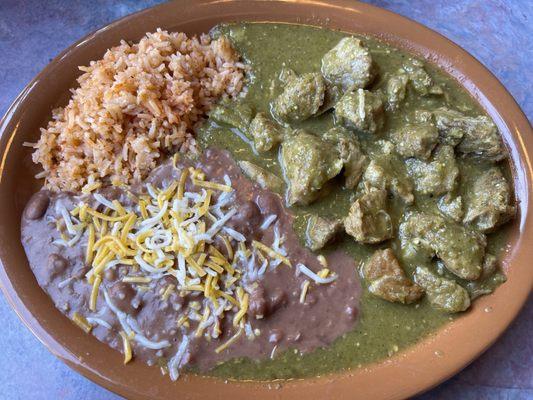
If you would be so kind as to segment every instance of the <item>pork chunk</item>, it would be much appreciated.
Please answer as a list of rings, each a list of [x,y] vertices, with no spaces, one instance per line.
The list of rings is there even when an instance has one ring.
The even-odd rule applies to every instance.
[[[463,222],[472,226],[482,232],[490,232],[499,226],[510,220],[515,214],[516,208],[513,202],[511,190],[507,181],[498,166],[495,166],[482,172],[480,176],[476,177],[468,188],[466,195],[466,213]]]
[[[407,204],[412,204],[414,200],[413,187],[410,177],[408,175],[403,162],[395,151],[392,143],[385,141],[379,141],[375,144],[379,147],[379,152],[374,152],[372,158],[363,175],[363,183],[379,189],[384,189],[390,192],[395,196],[398,197]]]
[[[369,51],[359,39],[352,37],[346,37],[337,42],[339,43],[323,56],[321,69],[324,76],[327,80],[335,85],[339,85],[345,90],[364,88],[374,78],[374,70],[371,56]]]
[[[396,302],[406,304],[413,303],[422,297],[424,292],[421,287],[415,284],[406,276],[404,272],[391,248],[381,250],[377,250],[372,256],[364,265],[362,270],[363,278],[367,281],[369,290],[374,295],[390,302]]]
[[[328,243],[333,240],[336,235],[341,231],[343,226],[342,221],[337,219],[333,220],[316,215],[312,215],[308,221],[306,233],[306,244],[311,250],[316,251],[324,247]]]
[[[386,209],[386,199],[387,195],[385,189],[368,188],[370,189],[354,202],[351,207],[347,216],[344,221],[344,226],[347,233],[354,237],[356,241],[363,243],[378,243],[391,238],[393,234],[393,230],[391,218]]]
[[[436,127],[430,123],[421,123],[419,124],[408,124],[393,132],[392,139],[396,146],[396,151],[402,156],[406,158],[415,157],[426,161],[431,155],[432,151],[438,143],[439,136]]]
[[[343,166],[343,162],[332,144],[312,134],[303,131],[299,131],[285,140],[281,147],[281,163],[288,181],[289,189],[287,199],[289,205],[296,204],[305,205],[310,203],[315,200],[321,187],[329,180],[340,173]]]
[[[235,127],[242,132],[247,132],[253,114],[253,110],[249,105],[240,103],[233,105],[222,103],[213,108],[208,114],[209,118],[220,124],[223,124]]]
[[[324,135],[324,139],[336,145],[338,151],[344,167],[345,187],[347,188],[354,189],[359,182],[363,172],[368,163],[368,158],[363,154],[357,137],[352,133],[341,127],[336,127],[331,129]]]
[[[440,108],[433,112],[440,137],[442,142],[453,146],[457,146],[457,151],[462,154],[481,159],[493,161],[498,161],[507,157],[507,152],[503,143],[502,139],[496,126],[491,119],[485,116],[470,117],[465,115],[458,111],[452,110],[445,108]]]
[[[413,158],[406,160],[407,169],[415,184],[415,187],[418,192],[429,195],[438,195],[450,192],[456,187],[459,176],[459,170],[455,159],[453,147],[445,145],[441,145],[435,150],[431,159],[427,161],[419,160]]]
[[[408,74],[409,80],[416,92],[417,92],[421,95],[429,95],[427,94],[439,95],[443,93],[442,88],[437,84],[434,81],[424,68],[424,64],[422,61],[415,59],[408,59],[403,65],[403,70]]]
[[[402,69],[394,75],[389,78],[387,82],[385,90],[387,97],[387,108],[392,111],[397,110],[405,99],[407,91],[407,85],[409,81],[409,76]]]
[[[347,92],[339,101],[335,106],[335,115],[338,122],[348,128],[368,133],[373,134],[383,125],[383,104],[380,95],[363,89]]]
[[[450,193],[447,193],[439,199],[437,205],[439,210],[442,214],[456,222],[461,222],[464,214],[463,209],[463,203],[462,196],[455,196]]]
[[[470,306],[471,301],[467,290],[454,281],[437,275],[433,273],[426,267],[417,267],[414,278],[416,283],[423,288],[426,292],[427,297],[432,306],[438,309],[451,313],[461,312],[467,310]]]
[[[283,92],[272,102],[272,113],[278,119],[285,122],[296,122],[305,120],[316,114],[323,103],[325,91],[325,81],[319,73],[309,73],[298,76],[288,76]]]
[[[264,113],[261,112],[256,114],[256,115],[251,122],[248,131],[254,142],[254,146],[257,151],[262,152],[268,151],[276,147],[283,139],[283,133],[281,128]]]
[[[466,286],[472,300],[478,297],[492,293],[496,287],[505,282],[507,278],[503,272],[499,268],[497,258],[491,254],[486,254],[481,275],[479,279],[475,281],[468,282]]]
[[[413,212],[406,215],[400,226],[399,230],[402,247],[405,257],[414,259],[424,254],[428,260],[434,257],[441,259],[447,269],[458,277],[467,280],[477,280],[481,274],[485,254],[486,240],[485,236],[476,231],[464,227],[439,215],[426,212]]]

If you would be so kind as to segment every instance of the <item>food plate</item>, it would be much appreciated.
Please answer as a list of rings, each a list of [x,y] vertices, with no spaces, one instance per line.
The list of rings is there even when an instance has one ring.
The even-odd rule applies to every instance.
[[[531,189],[531,166],[528,156],[531,145],[531,127],[512,98],[492,75],[463,50],[441,36],[407,19],[374,7],[353,2],[231,1],[200,1],[191,5],[184,2],[170,3],[129,16],[98,31],[82,40],[59,56],[29,84],[9,110],[1,124],[0,204],[1,236],[0,257],[2,261],[1,279],[4,293],[23,321],[50,350],[69,365],[96,382],[128,398],[173,398],[177,395],[186,398],[213,398],[223,396],[238,398],[260,397],[315,398],[403,398],[427,389],[454,374],[488,347],[507,326],[525,301],[531,289],[533,274],[527,262],[531,254],[527,241],[532,229],[528,214]],[[47,121],[53,108],[64,103],[79,73],[78,66],[100,58],[104,50],[117,44],[121,39],[138,40],[143,34],[159,27],[172,31],[195,33],[206,32],[216,24],[231,21],[289,22],[319,26],[373,36],[423,57],[442,68],[458,80],[485,109],[499,127],[511,155],[516,195],[519,200],[519,216],[512,226],[508,249],[503,263],[509,280],[493,294],[478,300],[471,311],[420,343],[384,361],[342,373],[317,378],[276,382],[231,382],[189,375],[173,383],[156,370],[138,362],[122,367],[122,357],[77,328],[57,311],[50,300],[37,284],[30,269],[19,240],[21,212],[30,195],[39,188],[33,177],[37,171],[22,143],[34,141],[41,126]]]

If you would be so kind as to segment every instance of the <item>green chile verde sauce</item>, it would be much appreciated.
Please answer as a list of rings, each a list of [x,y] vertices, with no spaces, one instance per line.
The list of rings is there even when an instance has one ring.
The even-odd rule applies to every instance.
[[[419,341],[456,316],[432,308],[425,297],[416,304],[406,305],[388,302],[370,294],[361,281],[364,288],[361,300],[360,318],[355,330],[341,336],[331,345],[303,355],[296,351],[288,350],[272,359],[255,360],[240,358],[222,363],[208,373],[215,376],[238,379],[271,379],[305,377],[359,366],[386,358]],[[341,32],[301,25],[266,23],[237,23],[214,27],[212,35],[227,35],[250,68],[246,93],[239,102],[245,103],[257,112],[261,111],[269,115],[271,102],[284,88],[279,78],[280,71],[289,68],[300,74],[320,71],[322,57],[347,34]],[[453,79],[430,65],[423,65],[431,77],[443,90],[444,95],[421,97],[409,90],[401,108],[393,112],[387,112],[384,125],[372,139],[365,140],[364,135],[359,136],[364,152],[371,156],[375,138],[388,140],[391,133],[406,124],[406,116],[416,110],[433,109],[443,106],[451,106],[468,116],[484,115],[483,111]],[[203,148],[214,147],[228,150],[237,161],[245,160],[264,168],[281,178],[283,174],[279,159],[279,147],[262,154],[253,151],[245,135],[237,129],[208,119],[198,131],[198,140]],[[343,218],[348,212],[350,206],[357,197],[356,190],[343,188],[342,181],[335,178],[328,185],[327,193],[308,206],[291,206],[290,211],[295,215],[294,227],[303,243],[308,219],[313,214],[333,218]],[[367,89],[384,88],[387,76],[398,70],[411,55],[368,37],[361,37],[377,67],[377,77]],[[375,250],[390,246],[399,256],[400,244],[398,236],[379,245],[363,245],[344,233],[334,244],[323,248],[323,254],[340,249],[361,263],[365,262]],[[301,128],[319,135],[334,126],[333,112],[326,112],[319,116],[291,124],[291,128]],[[468,158],[457,158],[461,181],[467,182],[494,163]],[[505,226],[494,233],[487,234],[487,251],[498,256],[504,252],[509,227]],[[438,213],[436,198],[415,193],[415,203],[411,208]],[[406,205],[392,198],[390,212],[396,231]],[[489,292],[506,279],[502,273],[498,273],[480,285]],[[408,276],[412,276],[418,260],[406,262],[399,257]],[[509,181],[511,171],[505,161],[497,164]],[[463,182],[458,191],[463,194],[465,188]],[[450,277],[450,272],[442,271],[445,276]]]

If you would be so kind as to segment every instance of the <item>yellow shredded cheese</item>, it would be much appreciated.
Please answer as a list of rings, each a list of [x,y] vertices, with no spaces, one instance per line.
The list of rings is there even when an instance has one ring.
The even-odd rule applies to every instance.
[[[90,333],[90,330],[91,332],[93,326],[88,322],[86,318],[77,312],[74,312],[73,315],[72,319],[75,324],[79,327],[86,333]]]
[[[203,285],[189,285],[184,287],[183,290],[188,291],[197,291],[204,292],[204,288]]]
[[[235,327],[239,325],[241,321],[246,314],[248,309],[248,303],[249,297],[248,293],[246,293],[241,296],[240,297],[240,309],[235,315],[233,320],[233,324]],[[240,287],[237,289],[241,289]]]
[[[169,284],[165,289],[161,296],[163,301],[167,301],[170,295],[171,295],[175,288],[175,285],[173,284]]]
[[[179,179],[178,188],[176,196],[178,200],[182,200],[184,195],[185,187],[185,185],[189,172],[188,170],[184,169],[181,174]]]
[[[101,182],[93,182],[95,183],[85,185],[82,189],[82,193],[87,194],[88,194],[101,187],[102,186]]]
[[[234,255],[232,246],[227,236],[223,235],[225,236],[221,236],[223,242],[226,248],[228,254],[228,258],[229,260],[233,260]]]
[[[95,311],[96,309],[97,300],[99,291],[100,283],[101,285],[102,280],[100,275],[97,275],[94,279],[90,297],[90,305],[89,307],[91,311]]]
[[[114,243],[119,249],[122,255],[125,255],[127,252],[126,246],[124,244],[120,239],[120,238],[110,235],[106,235],[102,237],[99,240],[94,243],[94,248],[99,248],[102,244],[110,241]]]
[[[118,200],[117,201],[116,199],[112,201],[112,203],[115,207],[118,213],[118,214],[122,216],[126,214],[126,212],[125,210]]]
[[[210,190],[208,190],[206,194],[206,197],[203,204],[202,205],[199,209],[198,215],[202,216],[206,214],[209,209],[209,208],[211,201],[212,191]]]
[[[126,214],[124,215],[116,216],[112,217],[92,209],[92,208],[88,207],[87,212],[95,217],[100,219],[104,221],[113,222],[122,221],[128,218],[130,216]]]
[[[177,326],[179,327],[184,326],[188,327],[189,325],[188,321],[189,317],[185,314],[182,314],[178,320],[177,322]]]
[[[216,290],[216,295],[224,298],[234,305],[237,306],[239,306],[239,304],[235,298],[228,294],[220,290]]]
[[[325,268],[323,269],[316,274],[321,278],[325,278],[327,277],[329,273],[329,269]]]
[[[280,254],[274,250],[260,242],[254,240],[252,243],[253,246],[261,250],[271,257],[271,258],[275,258],[280,260],[283,263],[290,267],[292,266],[288,258]]]
[[[120,331],[119,333],[122,339],[123,344],[124,360],[124,364],[126,364],[130,361],[131,361],[133,354],[132,355],[132,350],[130,340],[128,336],[124,331]]]
[[[243,328],[239,328],[239,330],[226,342],[220,346],[215,349],[215,352],[218,354],[225,350],[226,349],[230,346],[237,341],[242,334],[243,330]]]
[[[80,221],[85,222],[87,219],[87,210],[88,206],[87,204],[83,204],[80,208],[79,216],[80,220]]]
[[[231,192],[233,189],[229,186],[222,184],[217,183],[208,181],[202,181],[197,179],[193,179],[192,181],[194,185],[201,187],[212,189],[225,192]]]
[[[151,282],[151,278],[150,277],[136,276],[126,276],[122,278],[122,281],[126,283],[147,283]]]
[[[299,300],[299,302],[303,304],[305,301],[306,296],[310,285],[310,281],[308,280],[306,280],[303,284],[302,289]]]
[[[90,225],[88,229],[89,229],[88,242],[86,250],[85,261],[88,266],[92,263],[94,252],[95,234],[95,230],[94,225]]]
[[[206,275],[206,273],[201,267],[197,261],[196,262],[192,256],[186,258],[187,263],[195,270],[199,277],[202,277]]]
[[[208,267],[214,271],[220,274],[224,272],[224,268],[211,261],[207,261],[203,264]]]
[[[203,323],[208,319],[210,314],[210,310],[207,306],[204,308],[204,312],[200,321],[198,325],[197,331],[195,333],[195,337],[200,337],[202,334],[205,328],[203,327]]]
[[[204,295],[207,299],[208,298],[211,296],[211,291],[212,287],[211,286],[213,278],[213,276],[209,275],[206,278],[205,284],[204,287]]]

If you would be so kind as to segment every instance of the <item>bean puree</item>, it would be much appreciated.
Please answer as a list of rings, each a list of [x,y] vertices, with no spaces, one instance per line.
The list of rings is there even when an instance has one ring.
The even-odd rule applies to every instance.
[[[123,351],[119,318],[106,301],[103,291],[107,294],[112,305],[127,316],[130,325],[152,342],[171,344],[160,348],[150,348],[135,340],[131,341],[134,357],[149,363],[163,365],[177,353],[185,335],[190,337],[180,366],[189,365],[202,370],[207,370],[222,361],[237,357],[262,358],[274,356],[276,352],[291,348],[303,353],[328,344],[354,327],[357,319],[361,288],[353,259],[340,251],[334,251],[326,257],[327,265],[337,279],[327,284],[311,283],[304,301],[300,302],[303,283],[310,279],[295,266],[303,264],[312,271],[318,271],[323,267],[316,255],[301,245],[292,228],[293,217],[287,212],[279,195],[263,189],[246,178],[225,150],[208,149],[197,162],[182,160],[175,167],[169,162],[155,169],[145,183],[131,189],[135,195],[146,193],[147,183],[162,189],[179,179],[181,171],[192,165],[204,171],[206,180],[223,183],[225,175],[229,177],[235,190],[232,205],[238,212],[226,223],[227,227],[244,235],[248,244],[254,239],[270,247],[275,239],[275,229],[285,240],[283,245],[292,266],[281,264],[259,276],[245,272],[243,278],[245,289],[249,294],[248,319],[253,330],[252,336],[241,335],[236,342],[219,353],[214,350],[236,333],[232,322],[236,309],[231,310],[221,322],[221,334],[216,338],[193,335],[199,322],[191,321],[190,328],[178,327],[178,321],[191,304],[202,297],[192,294],[181,295],[176,290],[164,301],[159,293],[169,284],[178,284],[174,276],[165,276],[146,285],[121,281],[129,273],[126,265],[118,265],[105,271],[96,305],[96,311],[92,312],[89,305],[92,286],[85,277],[90,267],[85,263],[86,235],[73,247],[58,244],[60,235],[55,222],[61,218],[61,209],[73,210],[81,199],[96,207],[94,196],[65,193],[53,193],[43,190],[34,195],[27,206],[22,219],[22,241],[37,281],[62,312],[71,318],[77,313],[84,316],[93,325],[92,334],[101,341],[118,350]],[[129,191],[112,188],[99,191],[110,201],[117,199],[124,205],[132,202]],[[226,251],[223,246],[215,241],[216,247],[222,252]],[[276,219],[265,229],[267,219],[271,219]]]

